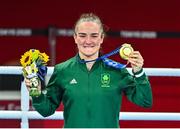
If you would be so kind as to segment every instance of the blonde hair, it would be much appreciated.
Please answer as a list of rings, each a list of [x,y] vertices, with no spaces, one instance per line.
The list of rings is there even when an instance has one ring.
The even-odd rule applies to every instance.
[[[93,22],[97,23],[100,27],[100,30],[102,34],[104,34],[104,30],[103,25],[99,17],[96,15],[92,13],[85,13],[80,16],[80,17],[77,21],[74,28],[74,33],[76,33],[77,29],[79,24],[83,22]]]

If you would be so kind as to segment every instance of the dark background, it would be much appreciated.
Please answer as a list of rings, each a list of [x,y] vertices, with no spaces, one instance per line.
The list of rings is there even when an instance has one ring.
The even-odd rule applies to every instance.
[[[139,31],[171,32],[180,32],[180,0],[153,0],[149,1],[141,0],[136,1],[130,0],[113,0],[109,1],[93,0],[78,0],[74,1],[70,0],[33,0],[29,1],[21,0],[0,0],[0,28],[17,28],[46,29],[51,26],[61,28],[72,29],[76,21],[82,13],[93,12],[99,16],[110,31],[118,31],[122,30]],[[143,38],[124,38],[107,36],[102,46],[104,54],[105,53],[109,52],[125,42],[131,43],[131,44],[135,50],[139,50],[143,56],[145,61],[144,68],[180,68],[180,62],[179,54],[180,46],[180,37],[170,38],[164,36],[164,37],[152,39]],[[180,112],[180,78],[176,77],[149,77],[152,86],[154,102],[152,109],[145,109],[137,106],[127,101],[125,97],[123,99],[122,111],[147,112]],[[0,36],[0,65],[4,66],[19,65],[19,60],[24,52],[32,48],[38,49],[50,55],[50,46],[48,42],[48,36],[42,35],[37,35],[26,37],[18,36]],[[72,37],[61,37],[59,36],[55,38],[57,42],[56,47],[56,63],[62,62],[75,55],[76,51],[76,47]],[[176,121],[169,122],[165,121],[121,121],[121,127],[135,127],[137,128],[142,127],[146,128],[157,127],[180,127],[180,122]],[[62,127],[62,121],[42,120],[44,121],[30,120],[30,127]],[[13,89],[19,90],[19,77],[11,78],[13,85],[7,83],[6,85],[4,80],[9,80],[9,76],[7,79],[1,79],[5,77],[1,77],[0,88],[1,91],[6,90],[7,87],[13,87]],[[20,127],[20,121],[11,120],[0,120],[0,127]],[[118,57],[111,57],[118,61],[123,61]]]

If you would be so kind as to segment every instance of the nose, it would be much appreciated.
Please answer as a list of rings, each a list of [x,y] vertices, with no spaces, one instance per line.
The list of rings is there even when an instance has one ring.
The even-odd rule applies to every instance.
[[[87,36],[85,42],[88,44],[92,42],[91,37],[92,36]]]

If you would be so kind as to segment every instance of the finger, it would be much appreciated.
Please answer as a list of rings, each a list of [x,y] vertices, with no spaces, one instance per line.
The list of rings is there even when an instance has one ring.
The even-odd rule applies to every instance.
[[[29,87],[31,87],[31,85],[30,80],[25,78],[25,85]]]
[[[133,51],[130,55],[129,57],[132,58],[138,58],[143,59],[143,58],[139,52],[140,51]]]
[[[37,87],[40,92],[41,90],[41,86],[40,85]]]
[[[130,59],[129,61],[133,63],[133,62],[137,64],[141,64],[140,65],[145,63],[143,62],[145,61],[138,59]]]
[[[26,78],[25,77],[25,81],[26,83],[30,82],[30,80]]]
[[[139,64],[143,64],[144,63],[144,59],[142,58],[136,57],[138,58],[130,58],[129,59],[128,58],[129,62],[134,62]]]
[[[133,62],[139,63],[143,63],[145,61],[143,59],[137,58],[129,58],[128,61]]]
[[[143,62],[142,60],[132,59],[129,60],[129,61],[131,65],[135,66],[136,67],[142,67],[144,63]]]
[[[136,61],[132,60],[129,60],[129,63],[132,65],[136,65]]]
[[[30,91],[31,88],[27,86],[28,91]]]

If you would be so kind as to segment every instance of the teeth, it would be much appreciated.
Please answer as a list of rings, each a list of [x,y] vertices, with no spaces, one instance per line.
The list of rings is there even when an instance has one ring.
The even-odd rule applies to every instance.
[[[95,47],[93,46],[83,46],[86,47]]]

